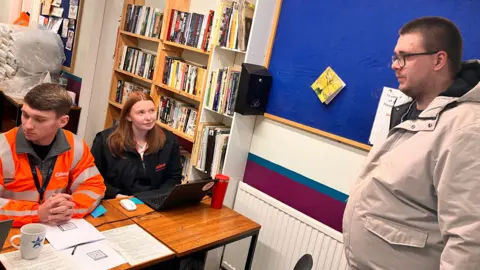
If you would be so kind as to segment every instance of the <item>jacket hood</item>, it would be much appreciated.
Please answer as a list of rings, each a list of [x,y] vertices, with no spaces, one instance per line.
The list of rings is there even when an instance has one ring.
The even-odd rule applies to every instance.
[[[458,101],[471,101],[480,102],[480,60],[471,60],[463,63],[461,70],[457,75],[454,82],[446,91],[440,95],[449,97],[460,98]]]

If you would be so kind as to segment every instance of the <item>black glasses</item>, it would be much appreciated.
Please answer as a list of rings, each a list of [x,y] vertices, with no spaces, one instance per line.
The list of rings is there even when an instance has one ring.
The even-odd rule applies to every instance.
[[[406,58],[408,57],[415,56],[428,55],[432,55],[438,53],[438,51],[433,51],[429,52],[413,53],[407,53],[399,55],[394,54],[392,57],[392,64],[398,61],[399,66],[403,68],[406,64]]]

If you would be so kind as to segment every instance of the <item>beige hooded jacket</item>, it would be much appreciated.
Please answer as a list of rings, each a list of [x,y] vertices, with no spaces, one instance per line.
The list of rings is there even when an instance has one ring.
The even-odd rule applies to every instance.
[[[464,63],[462,70],[451,87],[428,106],[416,120],[406,120],[394,127],[385,142],[374,146],[367,158],[365,166],[351,192],[344,215],[343,224],[344,242],[347,259],[352,269],[404,269],[408,270],[451,269],[459,270],[480,269],[480,61],[476,60]]]

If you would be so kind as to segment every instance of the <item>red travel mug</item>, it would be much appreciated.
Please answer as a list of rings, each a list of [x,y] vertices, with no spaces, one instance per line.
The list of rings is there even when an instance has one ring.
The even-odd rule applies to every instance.
[[[216,183],[213,188],[211,204],[211,208],[217,209],[221,209],[223,205],[223,203],[228,185],[229,179],[229,177],[225,175],[219,174],[217,174],[214,178],[218,180]]]

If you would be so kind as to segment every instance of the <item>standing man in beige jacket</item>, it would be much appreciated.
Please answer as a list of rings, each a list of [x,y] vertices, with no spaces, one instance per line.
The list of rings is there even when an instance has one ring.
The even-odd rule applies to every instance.
[[[398,79],[400,91],[413,98],[413,102],[394,107],[392,112],[391,129],[388,138],[382,143],[375,145],[367,157],[366,163],[350,195],[344,215],[343,226],[345,250],[350,269],[404,269],[411,270],[450,269],[454,270],[480,269],[480,64],[478,60],[462,63],[462,39],[458,28],[448,19],[437,17],[423,17],[410,22],[403,26],[394,52],[392,67]]]

